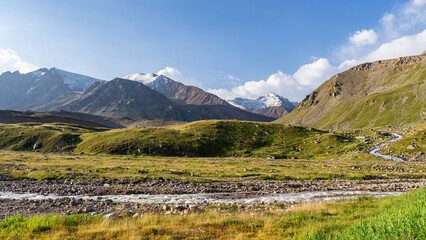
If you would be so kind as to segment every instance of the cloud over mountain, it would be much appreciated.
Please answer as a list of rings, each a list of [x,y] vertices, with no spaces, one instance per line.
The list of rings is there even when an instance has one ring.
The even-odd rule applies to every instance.
[[[348,42],[336,50],[336,56],[329,58],[320,58],[312,57],[312,62],[300,66],[296,72],[292,74],[286,74],[279,70],[271,75],[265,80],[245,82],[243,85],[236,86],[231,89],[209,89],[210,92],[215,94],[224,99],[230,99],[238,97],[253,99],[271,92],[275,92],[292,100],[300,100],[307,94],[333,75],[337,73],[345,70],[360,63],[405,56],[421,54],[426,48],[426,0],[411,0],[411,1],[398,7],[392,13],[386,12],[378,23],[378,29],[363,29],[355,32],[348,38]]]
[[[37,68],[36,66],[28,62],[23,60],[16,52],[10,49],[4,49],[0,48],[0,73],[4,72],[5,71],[18,71],[22,73],[27,73],[36,70]]]

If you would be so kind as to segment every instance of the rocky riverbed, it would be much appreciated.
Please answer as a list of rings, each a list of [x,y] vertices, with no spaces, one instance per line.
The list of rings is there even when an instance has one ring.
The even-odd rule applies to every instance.
[[[282,193],[312,191],[329,191],[333,190],[348,191],[407,191],[425,186],[426,184],[426,179],[389,179],[367,180],[301,180],[275,181],[257,180],[235,181],[189,182],[175,179],[167,180],[159,180],[147,179],[143,180],[127,178],[121,179],[107,179],[103,180],[91,179],[85,179],[77,180],[73,179],[57,180],[28,180],[4,179],[0,180],[0,191],[19,192],[46,194],[69,195],[115,195],[138,194],[187,194],[210,193],[239,192],[251,192],[259,194],[263,192],[276,193]]]
[[[146,212],[151,212],[167,214],[186,214],[192,212],[199,212],[213,204],[220,204],[219,211],[256,211],[267,208],[285,208],[302,201],[327,200],[355,197],[362,195],[385,196],[391,196],[425,186],[426,180],[400,180],[396,179],[380,180],[325,180],[303,181],[268,181],[254,180],[242,181],[204,182],[190,183],[178,180],[167,180],[107,179],[101,180],[93,179],[71,180],[27,180],[8,179],[2,178],[0,182],[0,218],[17,214],[24,216],[49,213],[64,214],[85,213],[95,215],[101,214],[106,217],[133,216],[137,217]]]

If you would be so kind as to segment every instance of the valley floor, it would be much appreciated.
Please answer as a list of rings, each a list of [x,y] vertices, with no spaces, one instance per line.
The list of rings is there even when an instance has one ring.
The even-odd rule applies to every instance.
[[[66,236],[72,239],[242,239],[252,238],[275,239],[299,238],[324,239],[338,233],[341,227],[349,229],[361,219],[369,219],[380,212],[375,208],[383,208],[396,199],[403,199],[408,191],[421,188],[415,191],[424,204],[426,180],[425,162],[396,162],[367,158],[363,160],[356,158],[351,161],[288,159],[202,158],[149,157],[69,155],[48,153],[0,151],[0,215],[4,220],[0,225],[0,236],[12,239],[42,238],[51,239],[60,239]],[[397,233],[415,237],[424,236],[424,231],[417,232]],[[15,231],[16,227],[25,231]],[[378,199],[369,196],[385,197]]]
[[[426,211],[426,163],[424,159],[424,128],[389,129],[404,135],[401,141],[383,146],[378,150],[384,154],[405,157],[403,162],[388,161],[368,154],[377,145],[393,138],[375,131],[345,131],[334,133],[327,133],[285,126],[286,132],[302,131],[302,137],[289,149],[282,149],[275,142],[285,141],[290,144],[295,139],[286,135],[286,139],[277,140],[277,132],[272,143],[261,150],[252,150],[269,154],[262,157],[172,157],[127,155],[85,154],[78,151],[63,153],[0,150],[0,238],[7,239],[354,239],[424,239],[426,235],[425,227]],[[29,125],[3,126],[3,146],[29,148],[33,146],[34,136],[44,136],[46,129],[63,133],[74,126],[49,125],[35,126]],[[117,135],[100,130],[77,129],[78,133],[90,130],[88,137],[105,136],[114,144],[119,144],[138,129],[121,131]],[[217,123],[247,125],[255,129],[262,127],[275,129],[261,130],[268,139],[280,126],[231,122]],[[309,151],[316,157],[302,158]],[[199,134],[200,128],[187,130]],[[55,146],[62,142],[53,137]],[[232,154],[245,151],[235,148]],[[83,136],[83,142],[92,143]],[[273,154],[286,157],[275,158]]]

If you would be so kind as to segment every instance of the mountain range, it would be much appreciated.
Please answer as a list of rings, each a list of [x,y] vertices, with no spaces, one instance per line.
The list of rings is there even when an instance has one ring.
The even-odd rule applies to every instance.
[[[168,98],[176,103],[181,104],[206,105],[218,105],[231,106],[229,103],[215,95],[207,92],[197,87],[193,86],[188,86],[181,83],[173,80],[163,75],[158,75],[154,73],[148,74],[133,74],[123,77],[125,79],[133,80],[141,82],[152,89],[157,91],[163,94]]]
[[[422,55],[412,56],[361,64],[341,73],[335,75],[325,82],[310,94],[289,114],[277,120],[278,123],[297,124],[326,129],[363,128],[390,125],[403,125],[422,122],[426,121],[426,51]]]
[[[161,119],[177,121],[191,121],[207,119],[232,119],[258,121],[271,121],[278,118],[276,114],[271,117],[261,112],[248,111],[236,107],[222,99],[197,87],[184,85],[165,76],[154,74],[132,74],[122,78],[117,78],[111,81],[105,81],[79,74],[69,72],[55,68],[48,69],[44,68],[25,74],[6,72],[0,75],[0,109],[46,111],[56,111],[61,110],[106,116],[118,116],[133,119]]]
[[[325,129],[362,128],[388,125],[402,125],[426,121],[426,53],[416,56],[412,56],[361,64],[341,73],[336,74],[307,96],[297,107],[287,99],[272,93],[256,99],[248,99],[238,98],[226,101],[197,87],[185,85],[163,75],[151,74],[132,74],[122,78],[106,81],[54,68],[48,69],[44,68],[25,74],[17,72],[5,72],[0,75],[0,109],[44,111],[65,111],[107,116],[125,117],[131,119],[162,119],[183,122],[211,119],[231,119],[257,121],[271,121],[278,118],[277,123],[296,124]]]
[[[270,121],[274,119],[261,115],[252,113],[233,107],[221,105],[201,105],[179,104],[175,103],[159,92],[152,89],[140,82],[118,78],[105,82],[97,82],[78,95],[51,108],[41,110],[61,110],[99,115],[102,116],[124,116],[131,119],[154,119],[158,118],[163,119],[183,121],[193,121],[205,119],[238,119],[256,121]]]

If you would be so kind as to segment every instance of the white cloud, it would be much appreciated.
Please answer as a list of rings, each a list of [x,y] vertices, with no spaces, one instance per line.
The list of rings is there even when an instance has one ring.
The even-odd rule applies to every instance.
[[[315,87],[316,87],[320,84],[327,78],[331,76],[334,71],[334,67],[330,64],[328,60],[324,58],[319,58],[319,59],[309,64],[302,65],[293,76],[296,82],[304,86]]]
[[[243,97],[252,99],[262,95],[265,95],[272,92],[282,95],[285,93],[290,94],[284,96],[291,98],[293,94],[297,92],[297,85],[292,77],[283,73],[279,71],[269,76],[266,80],[252,81],[246,82],[242,85],[235,87],[230,90],[224,89],[209,89],[208,91],[219,96],[220,97],[226,99],[232,99],[238,97]]]
[[[384,32],[388,39],[393,39],[398,37],[399,35],[395,28],[394,29],[395,21],[395,15],[390,13],[385,13],[383,17],[381,18],[380,22],[382,26]]]
[[[183,77],[182,73],[177,69],[172,67],[168,67],[168,65],[166,68],[161,70],[156,73],[159,75],[163,75],[178,81],[182,79]]]
[[[378,36],[376,32],[372,29],[368,30],[364,29],[360,31],[358,31],[350,37],[348,38],[351,43],[358,47],[366,45],[371,45],[376,44],[378,40]]]
[[[247,82],[231,89],[209,89],[209,91],[225,99],[231,99],[236,97],[251,98],[251,99],[274,92],[292,100],[300,100],[311,91],[336,73],[344,71],[353,66],[366,62],[370,62],[383,59],[389,59],[404,56],[417,55],[426,50],[426,0],[413,0],[401,6],[390,13],[385,13],[381,19],[377,30],[373,29],[363,29],[356,32],[348,38],[348,42],[338,49],[334,60],[341,63],[333,66],[327,58],[321,58],[311,57],[311,63],[303,65],[292,75],[278,71],[270,76],[265,80]]]
[[[21,57],[14,51],[10,49],[4,49],[0,48],[0,72],[9,71],[18,71],[22,73],[25,73],[33,71],[37,69],[38,68],[34,65],[21,59]]]
[[[229,75],[228,73],[227,77],[229,80],[240,81],[240,78],[239,78],[235,76]]]
[[[426,0],[412,0],[398,8],[392,13],[385,13],[380,21],[381,25],[380,27],[383,31],[383,36],[380,37],[386,41],[390,41],[397,38],[401,36],[412,34],[416,31],[418,32],[420,28],[420,31],[426,24]]]
[[[177,69],[172,67],[167,66],[167,67],[157,72],[158,75],[163,75],[168,77],[172,79],[182,83],[188,85],[194,86],[201,87],[201,83],[195,79],[193,78],[184,77],[182,73]]]
[[[292,100],[298,100],[309,92],[311,88],[318,86],[321,82],[330,77],[333,72],[334,67],[329,63],[327,59],[321,58],[311,63],[301,66],[295,74],[291,76],[279,71],[271,75],[265,80],[247,82],[242,85],[235,87],[230,90],[224,89],[209,89],[208,91],[219,96],[220,97],[229,100],[237,97],[241,97],[253,99],[273,92],[286,97]]]
[[[279,71],[271,75],[265,80],[247,82],[242,85],[229,89],[209,89],[208,91],[221,97],[228,100],[238,97],[253,99],[273,92],[293,100],[301,100],[307,94],[335,74],[343,71],[358,64],[385,59],[397,58],[397,57],[421,54],[426,48],[426,30],[414,35],[405,36],[380,45],[375,49],[367,54],[359,58],[347,59],[337,66],[333,66],[326,58],[320,58],[308,64],[302,65],[292,76]]]
[[[375,61],[383,59],[388,59],[395,58],[403,56],[417,55],[421,53],[426,50],[426,29],[421,32],[415,35],[405,36],[380,45],[377,49],[368,54],[366,61]]]

